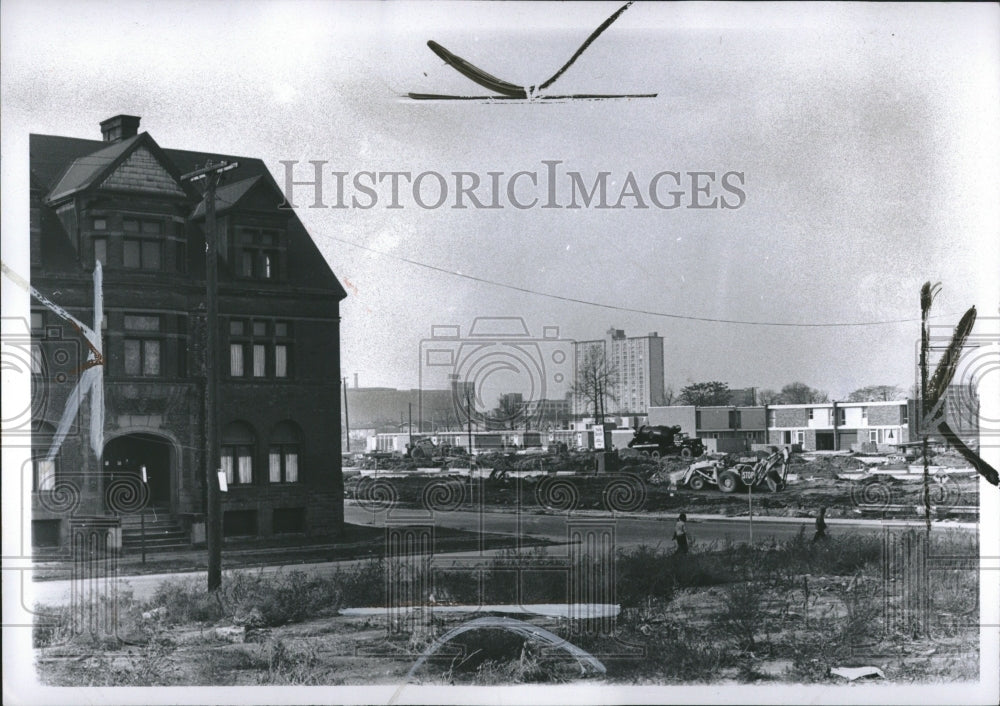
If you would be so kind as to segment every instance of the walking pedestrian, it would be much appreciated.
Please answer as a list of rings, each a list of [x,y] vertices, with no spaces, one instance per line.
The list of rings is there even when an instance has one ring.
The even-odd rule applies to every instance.
[[[688,541],[686,533],[686,522],[687,520],[686,513],[681,512],[679,515],[674,531],[673,538],[677,545],[676,553],[684,554],[688,553]]]
[[[813,538],[813,542],[826,539],[827,538],[826,531],[827,525],[825,519],[826,507],[821,507],[815,521],[816,530]]]

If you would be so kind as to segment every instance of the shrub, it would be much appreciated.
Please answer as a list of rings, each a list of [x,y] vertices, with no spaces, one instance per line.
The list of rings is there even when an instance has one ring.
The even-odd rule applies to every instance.
[[[512,549],[503,550],[492,558],[484,575],[483,601],[490,603],[513,603],[564,602],[568,600],[568,577],[563,561],[549,556],[544,547],[536,547],[527,552],[522,552]]]
[[[384,559],[373,558],[364,562],[345,568],[338,568],[334,575],[329,579],[339,586],[342,605],[351,606],[384,605],[386,581],[386,567]]]
[[[32,632],[33,647],[38,648],[47,647],[64,641],[71,636],[70,614],[67,606],[53,607],[35,603],[34,610],[35,619]]]
[[[620,550],[617,557],[616,576],[617,599],[623,608],[639,606],[649,599],[659,599],[670,600],[674,591],[675,577],[674,566],[669,557],[662,550],[644,545],[630,551]]]
[[[880,639],[884,612],[879,581],[865,581],[865,576],[859,572],[846,587],[839,590],[839,596],[846,609],[846,615],[839,623],[836,638],[843,647],[850,648],[867,645]]]
[[[718,617],[718,626],[725,633],[735,639],[740,649],[744,651],[753,651],[757,645],[756,637],[768,619],[769,594],[762,582],[750,581],[729,586],[725,589],[723,607]]]
[[[704,681],[718,678],[719,671],[729,660],[726,649],[705,630],[692,628],[677,621],[669,619],[649,629],[633,624],[626,617],[620,638],[625,642],[642,645],[643,651],[640,655],[605,661],[609,671],[608,676],[613,679],[635,679],[641,677],[652,679],[683,682]]]
[[[156,608],[166,608],[165,620],[170,623],[197,622],[208,622],[217,620],[223,616],[223,609],[218,597],[209,594],[204,582],[193,578],[173,579],[162,582],[157,588],[150,601],[150,606]]]
[[[329,578],[311,577],[301,571],[268,573],[236,571],[224,573],[220,590],[214,595],[208,592],[203,583],[194,579],[165,581],[157,589],[149,605],[154,608],[166,607],[166,620],[170,622],[210,622],[226,617],[237,623],[251,627],[270,627],[302,621],[312,616],[332,613],[342,605],[345,588],[356,592],[371,581],[365,579],[365,564],[361,567],[340,572]]]
[[[306,650],[292,650],[280,638],[266,642],[262,647],[262,661],[266,660],[266,671],[257,678],[258,684],[313,685],[319,683],[317,673],[318,659],[314,647]]]

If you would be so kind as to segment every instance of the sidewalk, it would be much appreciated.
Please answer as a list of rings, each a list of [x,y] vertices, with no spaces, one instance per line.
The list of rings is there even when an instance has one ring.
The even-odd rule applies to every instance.
[[[613,516],[620,519],[662,521],[677,521],[679,512],[670,511],[624,512],[611,513],[605,510],[581,509],[572,511],[572,516],[601,517]],[[902,526],[925,527],[924,518],[899,519],[836,518],[826,517],[827,524],[867,526]],[[687,512],[687,520],[742,522],[749,522],[749,515],[727,515]],[[756,522],[813,524],[816,516],[795,517],[760,515],[755,513],[752,518]],[[980,523],[932,519],[932,527],[951,528],[967,530],[978,529]],[[499,506],[484,506],[474,510],[487,513],[504,514],[513,514],[511,509]],[[544,510],[535,507],[521,511],[527,515],[543,515],[556,516],[564,513]],[[356,501],[345,498],[345,505],[358,505]]]
[[[385,539],[381,527],[371,527],[375,535],[371,539],[351,542],[327,542],[294,546],[266,547],[223,547],[222,554],[223,565],[228,569],[254,569],[265,566],[308,564],[324,564],[365,560],[382,556],[385,549]],[[138,575],[166,572],[203,572],[207,570],[207,551],[204,544],[181,550],[158,552],[148,552],[144,563],[138,550],[119,554],[116,561],[120,571],[132,572],[143,569]],[[442,555],[469,552],[480,539],[479,535],[466,531],[452,529],[453,535],[439,538],[445,546],[437,552]],[[71,559],[65,556],[48,560],[44,556],[32,562],[36,581],[55,580],[56,576],[46,575],[52,573],[61,574],[71,569]],[[511,545],[509,538],[494,532],[486,532],[483,539],[488,551],[499,551]],[[520,539],[527,546],[559,544],[542,538],[527,536]]]

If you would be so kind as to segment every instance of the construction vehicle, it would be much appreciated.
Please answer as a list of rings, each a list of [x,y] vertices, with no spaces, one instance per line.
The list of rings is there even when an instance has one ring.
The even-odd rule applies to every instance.
[[[695,458],[701,456],[704,452],[704,447],[700,438],[689,438],[687,434],[681,433],[681,426],[658,426],[642,425],[635,432],[634,437],[628,444],[629,448],[635,449],[653,458],[659,458],[663,456],[679,454],[682,458]]]
[[[701,490],[709,485],[718,486],[718,474],[727,468],[722,460],[709,460],[691,464],[685,471],[670,475],[675,479],[676,486],[685,486],[695,490]]]
[[[436,444],[432,438],[426,437],[420,437],[414,439],[412,443],[407,445],[407,449],[405,455],[415,461],[438,460],[444,460],[450,457],[461,456],[466,455],[464,448],[450,445],[448,443]]]
[[[773,492],[781,491],[785,486],[787,475],[787,465],[789,454],[787,447],[779,448],[772,446],[770,454],[752,464],[746,463],[738,463],[734,466],[718,473],[718,487],[724,492],[730,493],[742,488],[754,489],[766,485]],[[780,471],[776,468],[780,462]]]
[[[771,447],[771,454],[753,463],[741,462],[728,466],[724,460],[708,460],[692,464],[680,476],[675,476],[677,485],[689,487],[693,490],[701,490],[710,485],[715,486],[724,492],[730,493],[742,488],[756,488],[766,485],[773,493],[782,490],[785,485],[787,473],[788,450],[784,448]],[[780,463],[780,471],[775,467]]]

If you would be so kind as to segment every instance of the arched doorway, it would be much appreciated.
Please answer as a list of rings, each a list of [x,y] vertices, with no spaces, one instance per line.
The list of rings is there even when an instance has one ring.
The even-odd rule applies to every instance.
[[[145,433],[135,433],[114,438],[105,445],[103,457],[105,487],[116,479],[126,477],[141,480],[144,467],[149,496],[148,507],[170,508],[172,504],[172,444],[167,438]]]

